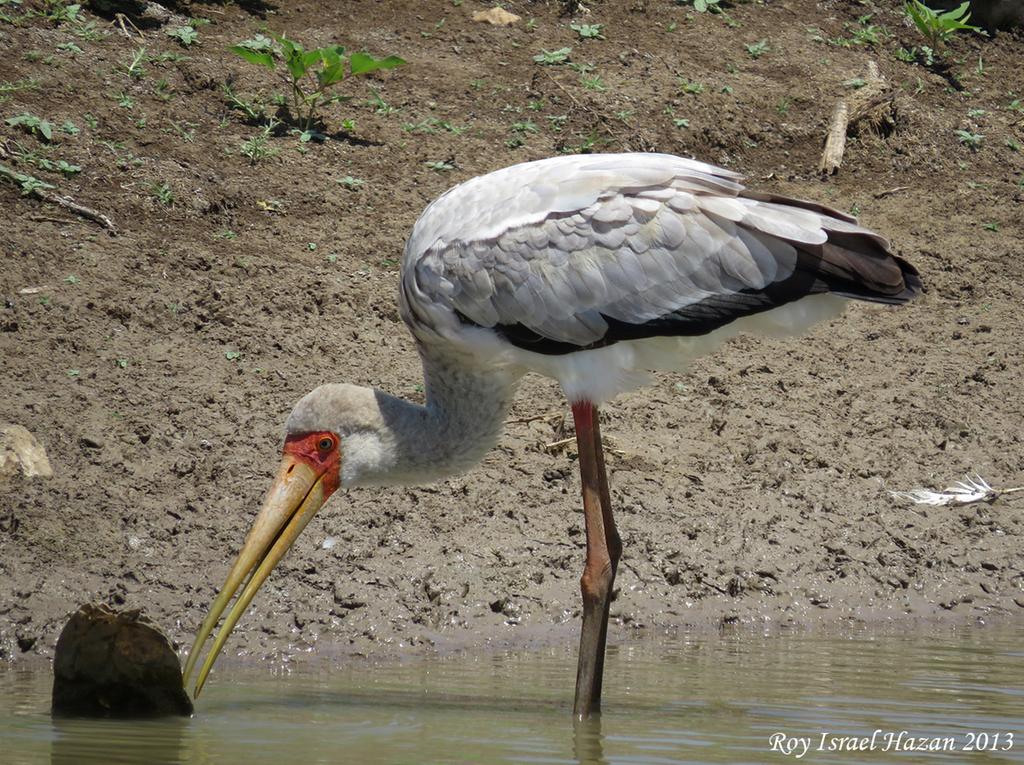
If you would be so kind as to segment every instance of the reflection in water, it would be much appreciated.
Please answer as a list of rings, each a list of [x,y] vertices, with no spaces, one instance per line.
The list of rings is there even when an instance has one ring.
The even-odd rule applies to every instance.
[[[589,720],[575,720],[573,727],[573,733],[574,755],[578,765],[608,765],[608,761],[604,756],[600,716]]]
[[[810,634],[763,637],[746,632],[692,635],[620,644],[607,657],[602,718],[573,726],[571,712],[575,662],[572,648],[523,653],[468,655],[372,665],[308,660],[286,675],[273,674],[258,665],[220,667],[192,718],[140,721],[49,719],[50,672],[0,668],[0,761],[5,765],[107,765],[111,763],[207,763],[211,765],[351,762],[363,765],[464,765],[482,763],[529,765],[664,765],[675,763],[755,763],[796,761],[770,750],[770,737],[866,736],[876,729],[920,736],[955,736],[962,745],[969,733],[1015,734],[1014,748],[985,753],[837,752],[811,750],[800,762],[883,765],[1024,762],[1024,629],[1007,627],[920,634],[829,636]]]
[[[176,765],[186,761],[182,742],[191,721],[181,718],[169,718],[157,720],[136,720],[132,721],[53,717],[52,722],[53,738],[51,744],[50,765],[78,765],[104,762],[112,765],[145,763],[149,765]]]

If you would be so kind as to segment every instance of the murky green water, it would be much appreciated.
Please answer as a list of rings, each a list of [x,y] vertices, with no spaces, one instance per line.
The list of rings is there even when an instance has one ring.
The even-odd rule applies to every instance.
[[[574,729],[570,717],[574,662],[572,650],[559,650],[331,667],[315,661],[296,671],[274,674],[258,667],[226,666],[213,676],[191,720],[139,722],[50,720],[48,672],[0,668],[0,762],[8,765],[118,763],[229,763],[258,764],[370,763],[619,763],[623,764],[809,762],[819,763],[1024,762],[1024,626],[842,638],[818,635],[758,637],[745,633],[656,639],[611,648],[606,669],[605,712],[599,725]],[[788,755],[771,751],[772,735],[809,739],[806,754],[801,743]],[[912,737],[954,746],[952,751],[929,753],[906,751]],[[866,751],[827,751],[845,736],[872,737],[859,743]]]

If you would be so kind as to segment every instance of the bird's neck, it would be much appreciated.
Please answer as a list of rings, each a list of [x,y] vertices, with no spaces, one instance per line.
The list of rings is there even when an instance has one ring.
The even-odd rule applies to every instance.
[[[478,462],[498,441],[520,377],[511,371],[478,366],[468,359],[455,358],[422,350],[426,404],[420,405],[384,394],[378,394],[378,404],[386,425],[385,469],[372,483],[405,484],[420,484],[466,471]]]

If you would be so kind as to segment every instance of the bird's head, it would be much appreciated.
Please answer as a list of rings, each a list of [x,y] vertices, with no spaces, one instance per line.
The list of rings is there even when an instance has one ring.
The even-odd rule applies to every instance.
[[[321,386],[304,397],[296,404],[287,421],[281,464],[234,565],[197,634],[184,671],[186,681],[195,665],[200,649],[247,576],[248,581],[228,615],[199,673],[195,689],[198,695],[214,662],[234,627],[267,577],[314,515],[340,485],[354,483],[358,477],[372,469],[380,454],[381,413],[373,390],[349,385],[334,384]]]

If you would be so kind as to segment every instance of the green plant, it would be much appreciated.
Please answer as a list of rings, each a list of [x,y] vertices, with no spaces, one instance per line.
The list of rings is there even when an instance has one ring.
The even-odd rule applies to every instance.
[[[166,34],[175,39],[184,47],[189,47],[197,41],[198,37],[198,32],[192,25],[183,25],[181,26],[173,27],[167,30]]]
[[[301,45],[282,34],[273,36],[273,41],[261,35],[233,46],[229,49],[249,62],[275,71],[278,59],[284,64],[286,81],[291,90],[293,117],[304,133],[309,133],[316,122],[318,110],[324,106],[349,98],[338,94],[329,95],[328,91],[349,76],[364,75],[377,70],[390,69],[406,64],[404,60],[396,56],[377,59],[364,52],[353,53],[346,57],[342,46],[329,46],[306,51]]]
[[[689,80],[681,77],[678,81],[680,91],[683,93],[697,95],[703,93],[706,87],[701,83]]]
[[[692,2],[694,10],[702,13],[706,12],[717,13],[722,13],[723,11],[720,5],[721,0],[684,0],[684,3],[688,2]]]
[[[901,61],[907,63],[912,63],[916,61],[917,57],[917,48],[915,47],[908,50],[908,49],[901,47],[895,53],[896,58]]]
[[[21,80],[14,82],[0,82],[0,102],[6,101],[10,94],[16,92],[24,90],[35,90],[39,88],[39,81],[34,79],[27,79]]]
[[[52,166],[46,170],[55,170],[67,178],[69,178],[73,175],[78,175],[83,169],[77,165],[72,165],[71,163],[64,160],[57,160],[56,164],[46,163]]]
[[[98,29],[95,21],[89,21],[85,22],[79,21],[72,30],[72,33],[79,38],[88,42],[93,42],[104,39],[108,36],[106,32]]]
[[[431,38],[433,35],[433,33],[440,31],[444,25],[447,17],[443,17],[442,19],[434,24],[432,31],[421,31],[420,33],[422,38]]]
[[[564,47],[559,49],[551,51],[544,49],[538,54],[533,56],[532,60],[537,63],[543,65],[558,65],[565,64],[568,60],[572,50],[572,47]]]
[[[235,93],[230,83],[224,83],[221,88],[225,103],[231,108],[242,112],[248,119],[259,122],[265,121],[265,108],[263,103],[258,100],[246,100]]]
[[[49,121],[27,112],[25,112],[6,119],[6,124],[13,127],[20,127],[27,132],[41,138],[47,142],[52,141],[53,127]]]
[[[434,117],[430,117],[415,123],[410,122],[402,124],[402,131],[409,132],[415,134],[434,134],[439,132],[439,128],[459,136],[469,128],[455,126],[451,122]]]
[[[581,76],[580,81],[585,89],[600,92],[604,92],[607,88],[602,78],[598,75],[594,75],[590,77],[586,76]]]
[[[366,102],[367,106],[373,107],[376,114],[380,114],[386,116],[399,111],[399,108],[391,105],[386,102],[379,91],[371,87],[369,89],[373,96]]]
[[[550,115],[546,117],[550,124],[552,131],[557,132],[561,132],[562,129],[568,121],[568,115]]]
[[[46,183],[35,177],[30,175],[18,172],[0,162],[0,179],[5,179],[19,186],[23,196],[31,195],[42,196],[41,191],[54,188],[53,185]]]
[[[37,12],[41,17],[54,22],[59,25],[66,22],[77,22],[80,20],[81,4],[69,4],[65,5],[61,0],[44,0],[44,10]]]
[[[754,43],[745,45],[745,48],[748,53],[753,59],[757,59],[769,50],[768,40],[764,39]]]
[[[439,172],[452,170],[455,167],[452,161],[444,160],[437,160],[435,161],[428,161],[425,163],[428,168]]]
[[[927,41],[932,51],[936,51],[960,30],[969,30],[985,34],[981,29],[966,23],[970,18],[970,1],[966,1],[956,8],[946,12],[940,12],[932,9],[918,0],[909,0],[904,7],[904,11]]]
[[[336,179],[337,183],[347,189],[353,191],[357,190],[365,184],[365,180],[348,175],[341,178]]]
[[[981,146],[984,139],[984,135],[970,132],[970,131],[959,129],[955,131],[955,132],[961,144],[965,145],[973,151],[977,151]]]
[[[513,132],[522,134],[529,133],[536,133],[540,131],[534,122],[528,120],[526,121],[513,123],[510,128]]]
[[[602,40],[606,39],[603,34],[604,24],[578,24],[572,23],[569,28],[578,33],[579,39],[597,39]]]
[[[154,198],[163,205],[167,207],[173,206],[175,200],[172,189],[165,183],[160,183],[150,185],[150,191]]]
[[[140,79],[145,75],[145,71],[142,66],[142,62],[146,59],[146,50],[143,46],[135,51],[130,62],[124,66],[125,72],[133,79]]]
[[[271,136],[276,127],[280,124],[277,120],[271,119],[268,124],[264,126],[260,132],[242,143],[240,147],[241,154],[249,158],[252,166],[255,166],[260,160],[274,156],[278,153],[278,149],[270,148],[268,144]]]

